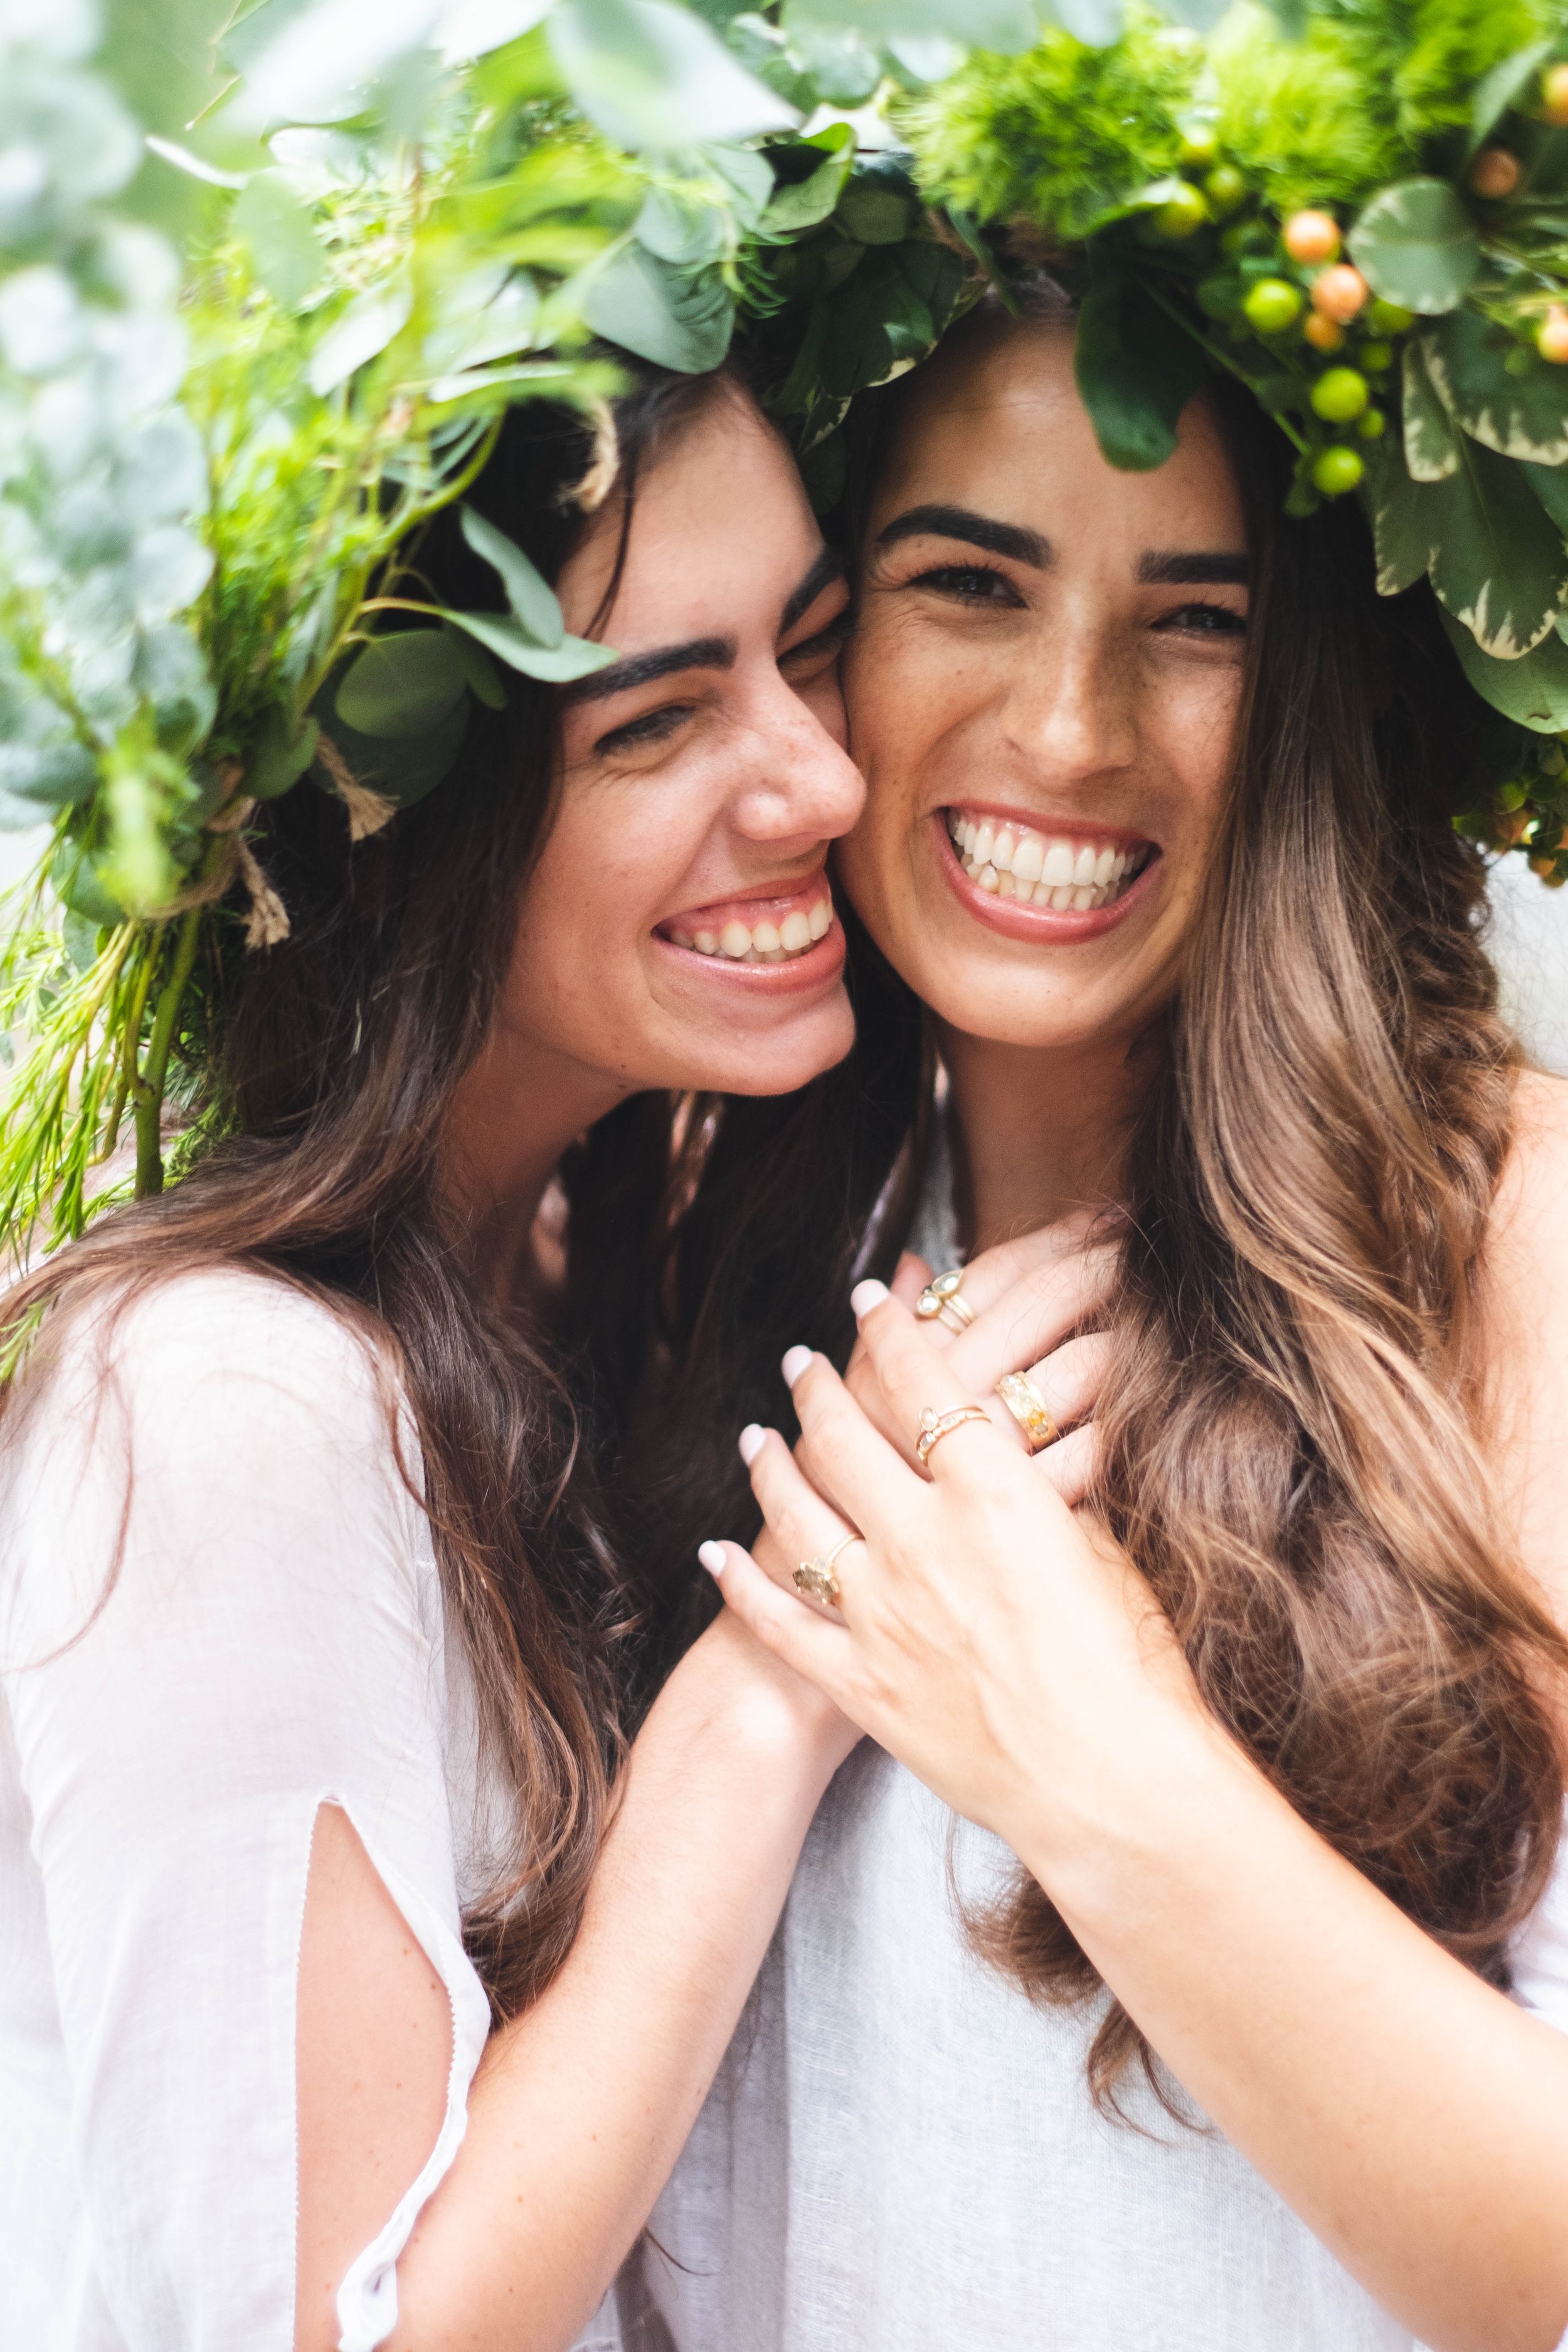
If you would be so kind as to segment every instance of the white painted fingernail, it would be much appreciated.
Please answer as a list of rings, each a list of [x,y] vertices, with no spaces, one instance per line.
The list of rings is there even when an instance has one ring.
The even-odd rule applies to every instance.
[[[759,1424],[748,1424],[740,1434],[738,1444],[742,1462],[749,1469],[764,1445],[766,1433]]]
[[[786,1383],[792,1390],[811,1360],[812,1350],[804,1346],[796,1346],[787,1351],[782,1360],[782,1369]]]
[[[864,1317],[890,1296],[888,1286],[879,1280],[868,1279],[856,1286],[850,1295],[851,1307],[858,1318]]]
[[[699,1546],[698,1556],[700,1564],[716,1577],[721,1576],[725,1564],[725,1555],[722,1544],[710,1539]]]

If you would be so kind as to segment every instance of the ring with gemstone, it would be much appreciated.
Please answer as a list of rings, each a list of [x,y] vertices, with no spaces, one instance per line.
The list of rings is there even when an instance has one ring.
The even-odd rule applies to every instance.
[[[836,1560],[849,1545],[860,1539],[855,1532],[843,1536],[825,1558],[818,1557],[800,1564],[793,1573],[792,1580],[798,1592],[828,1607],[842,1609],[842,1593],[835,1570]]]
[[[942,1319],[953,1331],[962,1332],[975,1321],[974,1311],[962,1295],[963,1268],[954,1268],[937,1276],[921,1291],[916,1306],[916,1315],[922,1319]]]
[[[921,1465],[925,1466],[931,1452],[941,1440],[959,1427],[970,1422],[989,1422],[989,1416],[984,1407],[974,1402],[967,1402],[939,1414],[931,1408],[923,1409],[915,1443],[915,1452]]]
[[[1023,1432],[1032,1454],[1053,1443],[1059,1434],[1058,1427],[1036,1386],[1026,1372],[1007,1372],[997,1381],[995,1392]]]

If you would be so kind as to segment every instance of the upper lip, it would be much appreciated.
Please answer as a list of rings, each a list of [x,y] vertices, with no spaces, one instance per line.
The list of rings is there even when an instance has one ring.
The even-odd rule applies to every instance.
[[[683,907],[660,919],[661,924],[693,922],[710,911],[737,905],[782,900],[797,897],[816,884],[826,885],[826,866],[820,865],[805,874],[792,877],[778,877],[715,892],[709,899]]]
[[[1159,845],[1150,836],[1136,830],[1078,814],[1064,814],[1033,810],[983,799],[963,797],[943,802],[937,813],[944,818],[950,810],[961,812],[965,816],[990,818],[1000,824],[1057,838],[1100,842],[1128,850]]]

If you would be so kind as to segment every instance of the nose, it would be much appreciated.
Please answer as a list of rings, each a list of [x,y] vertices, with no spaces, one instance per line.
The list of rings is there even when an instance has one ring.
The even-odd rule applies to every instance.
[[[1065,618],[1047,635],[1038,661],[1015,681],[1004,712],[1004,730],[1029,767],[1058,785],[1084,782],[1134,764],[1139,742],[1134,683],[1126,656],[1113,642],[1112,634],[1089,615]]]
[[[771,664],[750,698],[743,742],[738,746],[731,818],[738,833],[788,856],[850,831],[859,817],[866,795],[865,781],[820,710],[789,686]],[[834,681],[830,716],[842,712]],[[814,698],[821,705],[826,690],[819,687]]]

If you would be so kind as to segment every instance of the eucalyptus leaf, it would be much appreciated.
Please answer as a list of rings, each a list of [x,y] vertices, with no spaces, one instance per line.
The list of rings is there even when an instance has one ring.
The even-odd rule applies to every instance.
[[[407,322],[412,310],[412,288],[401,280],[355,297],[322,337],[313,352],[306,371],[307,383],[317,394],[324,397],[384,351]]]
[[[465,692],[440,720],[430,726],[396,735],[363,734],[340,718],[333,718],[328,738],[355,780],[405,809],[423,800],[447,778],[460,752],[467,732],[471,707]],[[334,790],[331,777],[319,762],[310,772],[325,791]]]
[[[535,645],[549,648],[558,647],[564,642],[564,628],[557,596],[522,550],[466,501],[460,509],[460,529],[468,547],[500,575],[511,611],[521,629]]]
[[[639,246],[623,247],[593,278],[581,308],[585,323],[596,333],[643,358],[682,373],[703,373],[720,365],[728,349],[734,319],[734,301],[717,269],[696,275],[678,271]]]
[[[246,768],[242,789],[248,794],[261,800],[278,797],[291,788],[311,765],[316,754],[319,730],[316,719],[308,716],[297,730],[291,727],[288,714],[276,708],[268,713],[257,730]]]
[[[1075,350],[1075,371],[1079,394],[1089,415],[1102,453],[1111,465],[1129,470],[1150,470],[1165,462],[1176,451],[1179,417],[1205,378],[1205,356],[1193,338],[1157,303],[1139,278],[1116,264],[1099,260],[1090,247],[1090,282],[1081,308]]]
[[[251,179],[235,205],[230,219],[233,231],[248,247],[258,275],[265,287],[285,309],[294,309],[321,282],[327,258],[308,211],[279,170],[260,172]]]
[[[883,63],[876,48],[860,31],[846,26],[827,26],[797,20],[792,24],[789,48],[812,79],[820,100],[829,105],[859,106],[873,95],[883,77]],[[943,34],[911,37],[918,40],[946,42]]]
[[[77,844],[67,841],[60,844],[49,866],[49,884],[55,895],[66,908],[102,929],[123,921],[125,910],[118,898],[111,894],[101,876],[96,860]]]
[[[1431,581],[1441,603],[1473,633],[1482,651],[1503,662],[1517,660],[1541,642],[1552,629],[1568,583],[1568,548],[1515,467],[1466,436],[1459,444],[1460,463],[1452,476],[1426,490],[1439,516],[1440,531],[1430,566]]]
[[[1016,55],[1033,47],[1039,38],[1041,16],[1028,0],[790,0],[784,16],[786,32],[812,25],[851,26],[876,42],[912,34],[944,33],[966,47]]]
[[[0,793],[32,803],[29,821],[37,822],[43,808],[61,808],[78,803],[89,797],[98,783],[98,765],[91,753],[79,742],[69,741],[42,746],[0,741]]]
[[[700,266],[716,261],[723,255],[728,241],[725,216],[712,205],[690,202],[668,190],[650,186],[632,228],[640,246],[658,258],[677,267]]]
[[[493,662],[479,643],[465,631],[450,629],[451,640],[469,689],[479,702],[492,710],[500,710],[507,706],[506,690]]]
[[[754,228],[763,216],[773,194],[774,180],[773,166],[768,156],[749,146],[725,140],[708,140],[700,151],[703,163],[722,185],[737,221],[745,228]]]
[[[890,246],[901,243],[908,234],[916,209],[910,196],[896,187],[868,183],[857,175],[841,195],[836,216],[847,234],[857,242],[868,246]]]
[[[268,8],[272,36],[265,39],[250,28],[264,12],[258,10],[229,36],[230,53],[243,49],[245,79],[229,111],[236,127],[255,131],[280,123],[327,124],[345,120],[362,111],[377,79],[427,41],[438,14],[437,0],[380,0],[370,9],[360,0],[314,0],[314,5],[300,9]]]
[[[1349,246],[1352,257],[1377,295],[1420,314],[1437,315],[1458,309],[1473,283],[1481,261],[1480,239],[1474,221],[1448,181],[1416,176],[1384,189],[1364,207],[1350,234]]]
[[[1447,478],[1460,463],[1457,428],[1428,373],[1426,352],[1426,339],[1412,338],[1405,346],[1403,357],[1403,420],[1405,457],[1411,477],[1417,482],[1434,482]]]
[[[1552,467],[1568,458],[1568,370],[1543,361],[1506,331],[1468,309],[1449,315],[1425,341],[1430,374],[1449,410],[1468,434],[1502,456]],[[1513,373],[1503,365],[1505,358],[1517,352],[1528,362],[1528,373]]]
[[[551,47],[576,103],[609,139],[626,148],[671,152],[697,147],[709,141],[738,140],[789,127],[798,120],[797,112],[742,67],[714,31],[691,12],[667,0],[561,0],[547,20]]]
[[[454,648],[444,630],[408,630],[371,641],[356,656],[338,685],[334,701],[335,714],[356,733],[374,738],[416,735],[438,729],[463,699],[467,683]]]
[[[553,0],[447,0],[438,13],[434,35],[445,63],[451,64],[478,58],[530,32],[545,16]]]
[[[1479,646],[1469,629],[1440,607],[1445,629],[1471,685],[1494,708],[1517,723],[1541,733],[1555,734],[1568,728],[1568,646],[1554,629],[1520,659],[1506,661],[1491,658]]]
[[[778,188],[760,222],[763,233],[788,236],[825,220],[833,212],[854,160],[854,135],[847,124],[838,124],[809,144],[826,147],[821,160],[805,178]]]
[[[596,643],[568,635],[555,647],[542,646],[525,635],[514,622],[491,615],[447,611],[442,616],[449,626],[466,631],[483,646],[521,673],[547,683],[567,684],[605,667],[616,658],[613,650]]]

